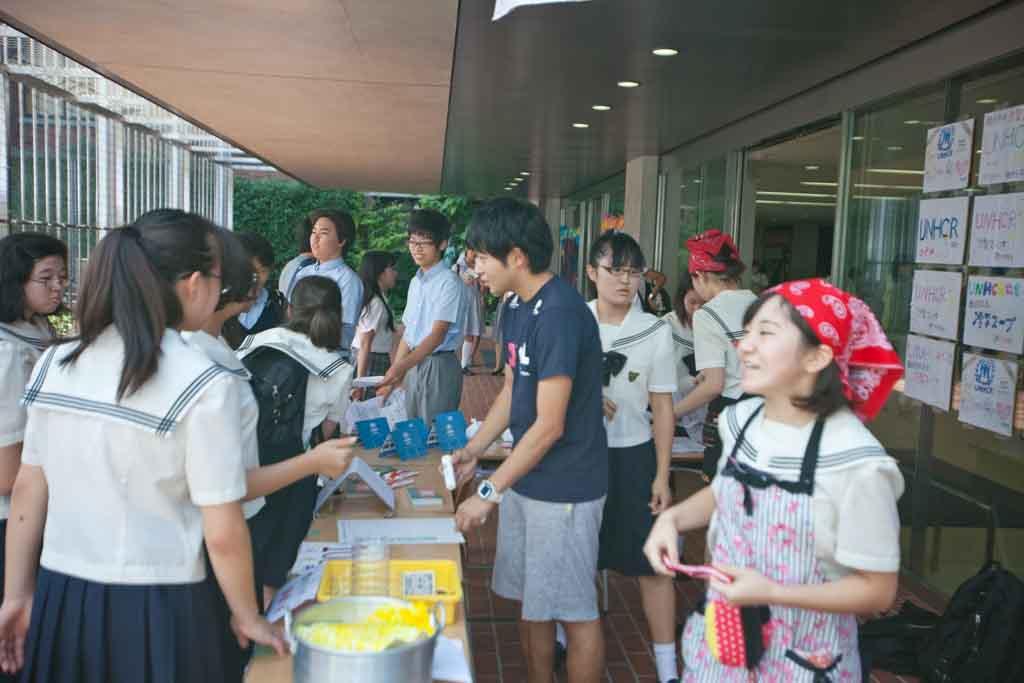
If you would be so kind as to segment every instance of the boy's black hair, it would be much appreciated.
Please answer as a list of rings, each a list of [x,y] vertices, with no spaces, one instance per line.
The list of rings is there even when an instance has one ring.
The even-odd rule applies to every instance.
[[[595,268],[599,266],[599,261],[608,253],[611,257],[611,268],[628,267],[642,270],[646,269],[645,257],[640,246],[632,236],[624,232],[611,230],[605,232],[595,241],[590,250],[588,260],[589,265]]]
[[[530,203],[512,198],[503,197],[488,201],[475,210],[467,232],[466,243],[468,247],[498,259],[503,263],[507,263],[507,257],[513,248],[518,248],[526,255],[531,273],[538,274],[550,268],[554,245],[550,229],[538,207]]]
[[[311,235],[316,223],[321,218],[328,218],[335,227],[338,240],[343,243],[341,256],[344,258],[352,247],[356,237],[356,228],[354,220],[348,212],[338,209],[316,209],[308,214],[308,220]]]
[[[833,361],[817,375],[812,393],[808,396],[793,398],[792,402],[794,406],[814,413],[822,417],[826,417],[849,405],[843,389],[838,365]],[[820,346],[821,342],[812,329],[801,315],[786,299],[775,293],[766,293],[757,298],[746,310],[743,320],[744,329],[748,326],[763,306],[770,300],[777,297],[793,322],[800,331],[802,344],[807,350]]]
[[[248,232],[236,233],[248,253],[250,258],[254,258],[259,261],[261,265],[269,269],[274,267],[275,263],[275,253],[272,245],[267,239],[258,233]]]
[[[450,220],[438,211],[431,209],[417,209],[410,212],[407,224],[407,231],[408,235],[419,234],[428,236],[438,247],[449,239],[451,230]]]

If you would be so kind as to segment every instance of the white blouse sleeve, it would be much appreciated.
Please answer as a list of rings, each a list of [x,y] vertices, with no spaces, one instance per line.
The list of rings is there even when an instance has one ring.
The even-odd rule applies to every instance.
[[[27,367],[22,353],[12,342],[0,341],[0,448],[24,441],[27,417],[25,408],[19,404],[29,378],[26,374]]]
[[[240,416],[240,384],[232,377],[226,375],[215,380],[189,412],[179,428],[185,431],[185,472],[191,500],[196,506],[211,506],[237,501],[243,498],[246,492],[246,475],[243,461],[245,452],[240,422],[224,416]]]
[[[677,389],[676,374],[665,370],[669,368],[675,368],[675,346],[672,334],[671,324],[665,324],[655,334],[655,341],[653,345],[653,356],[651,360],[651,367],[653,371],[649,373],[648,388],[649,393],[674,393]]]
[[[352,366],[345,366],[332,377],[330,382],[331,392],[336,398],[328,409],[327,418],[339,424],[344,425],[344,419],[350,402],[349,397],[351,390],[351,386],[354,373]]]
[[[695,366],[698,371],[713,368],[725,368],[727,364],[727,356],[730,344],[721,327],[707,312],[698,309],[693,316],[693,328],[695,359]]]
[[[360,317],[358,329],[360,333],[371,331],[378,333],[381,331],[381,322],[384,317],[385,311],[383,302],[378,297],[374,297],[367,308]]]
[[[844,473],[835,492],[835,563],[851,569],[878,572],[897,572],[900,565],[900,523],[897,502],[904,489],[904,482],[898,466],[894,460],[879,459]]]

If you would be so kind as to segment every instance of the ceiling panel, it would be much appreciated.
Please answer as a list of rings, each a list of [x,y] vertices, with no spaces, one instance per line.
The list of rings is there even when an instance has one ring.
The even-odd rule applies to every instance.
[[[534,196],[565,196],[622,170],[628,158],[660,153],[779,102],[998,4],[995,0],[961,0],[955,3],[936,3],[931,0],[865,0],[829,3],[787,0],[711,3],[700,0],[596,0],[518,9],[500,22],[490,22],[491,2],[462,2],[445,155],[444,190],[483,195],[500,191],[506,181],[524,169],[532,172],[525,191]],[[663,45],[681,50],[677,57],[655,57],[649,51]],[[629,91],[615,86],[623,78],[642,82],[641,87]],[[612,105],[611,112],[592,112],[592,104]],[[588,130],[570,127],[576,121],[590,123]]]

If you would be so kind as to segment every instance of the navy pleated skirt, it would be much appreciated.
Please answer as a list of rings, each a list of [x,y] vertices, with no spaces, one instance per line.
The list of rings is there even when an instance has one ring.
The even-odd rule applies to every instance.
[[[25,666],[20,679],[22,683],[221,683],[226,679],[223,657],[223,620],[218,617],[208,583],[145,586],[100,584],[40,568],[25,651]]]
[[[610,569],[626,576],[651,576],[655,573],[643,552],[643,546],[656,520],[649,507],[652,494],[652,486],[657,474],[657,459],[654,441],[650,441],[636,446],[621,448],[609,448],[609,484],[605,502],[599,539],[599,553],[598,566],[599,570]]]

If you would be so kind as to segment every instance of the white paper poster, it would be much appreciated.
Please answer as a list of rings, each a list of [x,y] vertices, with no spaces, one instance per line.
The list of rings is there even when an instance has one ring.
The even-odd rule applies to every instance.
[[[1020,354],[1024,348],[1024,279],[983,276],[970,276],[968,280],[963,344]]]
[[[1018,182],[1024,180],[1024,105],[987,113],[985,116],[982,143],[982,152],[979,164],[979,184],[986,185],[1010,182]]]
[[[579,2],[587,0],[496,0],[492,21],[497,21],[518,7],[530,5],[547,4],[570,2]]]
[[[917,235],[916,262],[920,263],[962,265],[966,239],[966,229],[970,197],[954,197],[952,198],[927,199],[920,201]]]
[[[910,331],[914,333],[939,337],[955,340],[958,335],[958,324],[962,279],[960,272],[950,272],[926,270],[918,270],[914,272],[910,317]]]
[[[955,344],[951,342],[939,341],[908,334],[907,340],[905,366],[906,370],[905,381],[905,395],[945,411],[949,410],[955,354]]]
[[[928,130],[926,141],[926,151],[923,186],[923,191],[927,193],[966,188],[969,182],[973,151],[973,141],[974,119],[949,124]]]
[[[1024,192],[998,195],[980,196],[974,199],[974,211],[971,223],[969,265],[976,266],[1009,268],[1024,266]]]
[[[959,413],[959,421],[1008,436],[1012,435],[1015,396],[1018,371],[1018,366],[1015,362],[968,353],[964,353],[963,359],[961,403]]]

